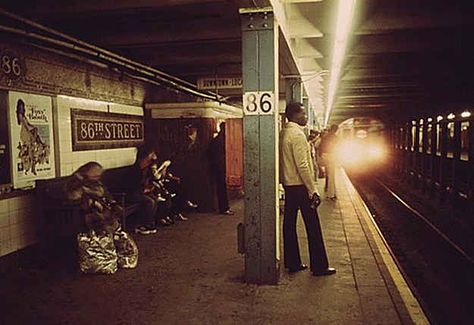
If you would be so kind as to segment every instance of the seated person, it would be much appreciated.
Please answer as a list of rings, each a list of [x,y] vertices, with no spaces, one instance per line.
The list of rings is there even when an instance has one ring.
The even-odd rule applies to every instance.
[[[157,211],[158,203],[157,198],[152,195],[148,195],[151,191],[151,189],[146,187],[148,173],[151,165],[157,158],[156,152],[151,146],[144,145],[138,148],[136,160],[128,176],[127,188],[127,192],[131,201],[141,204],[141,209],[139,225],[136,227],[135,232],[144,235],[153,234],[157,232],[155,220],[155,215]]]
[[[170,223],[174,223],[174,219],[184,221],[189,220],[182,213],[185,202],[183,202],[183,196],[179,190],[179,186],[170,186],[171,183],[180,182],[179,178],[172,175],[168,170],[169,165],[171,165],[171,161],[167,160],[162,163],[160,167],[155,163],[151,166],[149,183],[153,184],[153,189],[151,193],[159,200],[162,201],[158,213],[161,218],[159,221],[161,225],[166,225],[162,220],[166,220]]]
[[[168,226],[175,223],[171,216],[171,198],[175,195],[168,192],[164,185],[161,173],[157,171],[158,168],[156,163],[152,163],[149,168],[145,177],[144,182],[144,193],[148,196],[155,200],[158,207],[156,215],[157,219],[157,224],[160,226]]]
[[[82,211],[84,212],[85,223],[88,228],[99,233],[108,233],[112,234],[120,228],[119,219],[122,209],[112,198],[101,181],[101,177],[103,172],[103,168],[98,162],[89,162],[82,166],[73,174],[72,179],[66,185],[66,191],[68,200],[80,202]]]
[[[169,166],[171,165],[171,161],[167,160],[161,164],[160,168],[156,168],[155,176],[159,181],[163,188],[165,193],[167,193],[169,202],[171,202],[170,211],[173,217],[177,220],[184,221],[189,220],[182,213],[184,208],[188,201],[186,201],[182,190],[181,182],[180,178],[172,174],[169,170]]]

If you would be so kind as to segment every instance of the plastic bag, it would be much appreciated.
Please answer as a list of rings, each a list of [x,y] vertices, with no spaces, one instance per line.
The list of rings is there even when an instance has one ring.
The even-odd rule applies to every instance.
[[[123,230],[119,230],[114,233],[114,243],[116,248],[118,259],[118,266],[121,268],[129,268],[129,269],[137,267],[138,257],[138,248],[136,243],[130,235]]]
[[[102,234],[98,235],[93,230],[88,233],[80,233],[77,235],[80,269],[83,273],[94,274],[112,274],[116,272],[118,268],[118,259],[113,237],[109,234]]]

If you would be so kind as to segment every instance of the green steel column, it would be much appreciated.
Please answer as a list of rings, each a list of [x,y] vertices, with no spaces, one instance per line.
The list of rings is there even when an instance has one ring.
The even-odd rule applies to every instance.
[[[460,165],[461,151],[461,121],[458,117],[454,123],[454,128],[453,149],[452,176],[453,195],[453,199],[458,199],[460,187],[460,178],[467,176],[461,173]]]
[[[419,133],[421,125],[419,120],[417,117],[415,125],[413,126],[415,130],[414,139],[414,147],[413,151],[414,163],[413,169],[414,173],[414,181],[417,186],[418,184],[418,177],[421,173],[420,168],[420,162],[421,156],[419,152],[420,133]]]
[[[448,131],[447,128],[447,124],[444,120],[440,120],[442,121],[439,121],[440,129],[440,153],[439,176],[439,182],[441,186],[441,193],[444,193],[446,191],[447,181],[447,177],[445,169],[448,162],[447,153],[447,135]],[[443,198],[443,195],[441,195],[441,198]]]
[[[437,157],[437,126],[436,117],[432,120],[431,125],[431,150],[430,154],[431,172],[430,177],[431,181],[430,185],[432,190],[436,189],[435,188],[435,184],[438,177],[438,176],[436,172],[435,164]]]
[[[470,196],[471,204],[473,204],[474,206],[474,144],[474,123],[472,117],[469,123],[468,136],[469,149],[468,160],[470,168],[467,170],[470,170],[470,175],[466,176],[470,178],[470,183],[469,181],[470,187]]]
[[[242,49],[244,128],[244,170],[245,202],[244,242],[245,264],[245,278],[247,282],[259,284],[277,284],[279,275],[279,233],[278,168],[278,27],[271,8],[253,9],[240,9],[242,25]]]

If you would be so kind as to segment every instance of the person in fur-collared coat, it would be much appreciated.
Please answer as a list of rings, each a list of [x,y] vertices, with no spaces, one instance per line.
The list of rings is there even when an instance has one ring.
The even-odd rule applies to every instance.
[[[66,186],[66,191],[68,199],[76,202],[80,202],[82,210],[84,214],[84,219],[86,226],[90,229],[100,233],[106,232],[112,234],[120,227],[118,219],[122,208],[114,201],[101,181],[101,177],[103,172],[103,168],[98,162],[88,162],[77,170],[73,175],[71,179]]]

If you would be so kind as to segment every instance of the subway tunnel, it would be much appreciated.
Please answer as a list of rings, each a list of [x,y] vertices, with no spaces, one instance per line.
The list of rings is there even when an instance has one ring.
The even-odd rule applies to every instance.
[[[281,0],[196,0],[60,2],[51,0],[0,1],[0,315],[0,324],[46,323],[179,324],[251,323],[355,324],[472,323],[474,316],[470,304],[474,295],[473,226],[472,209],[474,205],[473,57],[474,6],[471,1]],[[317,210],[330,263],[338,272],[329,277],[311,277],[309,272],[287,272],[283,234],[286,194],[279,177],[282,173],[279,132],[286,127],[285,108],[291,102],[300,102],[308,121],[301,132],[323,134],[332,125],[338,125],[336,157],[336,196],[327,196],[328,165],[314,146],[314,181],[322,202]],[[77,234],[87,233],[81,208],[65,200],[65,185],[85,163],[96,160],[104,169],[102,180],[122,208],[117,220],[138,246],[139,266],[108,276],[85,275],[79,271]],[[132,182],[131,171],[143,147],[154,149],[159,164],[167,162],[185,198],[181,211],[171,212],[159,205],[155,217],[158,228],[150,237],[137,232],[142,209],[125,193]],[[222,209],[210,150],[224,126],[224,188],[231,205]],[[310,255],[303,218],[298,217],[297,228],[302,261],[309,264]]]

